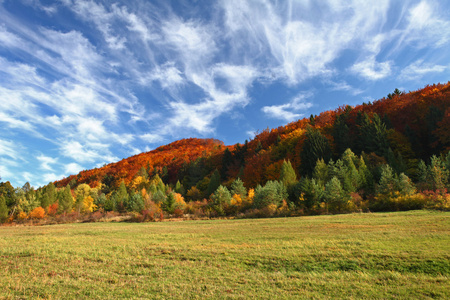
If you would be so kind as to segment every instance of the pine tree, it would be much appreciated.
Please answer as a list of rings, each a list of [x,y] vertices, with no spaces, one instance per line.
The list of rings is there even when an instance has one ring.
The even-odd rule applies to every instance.
[[[124,181],[122,181],[118,189],[115,194],[115,200],[117,207],[117,209],[121,210],[125,210],[128,205],[129,195],[126,188]]]
[[[314,178],[310,179],[306,177],[302,177],[297,185],[296,194],[297,200],[302,201],[298,203],[301,206],[305,206],[306,208],[311,209],[318,205],[322,199],[324,191],[324,184],[321,182],[315,180]]]
[[[286,188],[283,184],[278,181],[268,181],[264,187],[258,186],[255,190],[255,195],[253,203],[256,208],[260,209],[272,204],[276,205],[277,207],[281,204],[283,200],[287,199],[288,196]]]
[[[431,162],[428,168],[428,172],[432,187],[435,190],[443,190],[447,186],[449,175],[449,170],[447,170],[444,162],[438,157],[434,155],[431,158]]]
[[[360,158],[358,169],[358,183],[359,189],[363,189],[364,195],[372,194],[374,190],[374,183],[373,176],[366,164],[363,157],[362,155]]]
[[[389,145],[387,138],[386,129],[386,125],[382,121],[376,112],[373,116],[372,122],[366,112],[363,117],[362,122],[359,129],[359,135],[358,139],[359,145],[359,149],[368,153],[374,152],[379,156],[386,156],[388,151]]]
[[[45,192],[48,196],[49,200],[49,206],[57,201],[56,196],[56,189],[53,183],[49,183],[45,188]]]
[[[330,211],[340,212],[344,210],[348,200],[349,200],[349,197],[342,187],[340,180],[335,176],[325,185],[325,189],[323,197],[327,205],[327,209],[332,210]]]
[[[4,222],[8,217],[8,208],[6,204],[6,201],[4,197],[0,195],[0,222]]]
[[[180,194],[183,195],[185,194],[185,190],[183,186],[180,182],[179,180],[178,180],[175,186],[175,192]]]
[[[231,191],[232,195],[236,194],[241,196],[241,199],[244,199],[247,195],[247,191],[242,180],[239,178],[235,179],[231,185]]]
[[[331,149],[327,138],[321,134],[319,130],[308,128],[306,135],[306,139],[303,146],[302,150],[300,154],[301,162],[300,170],[302,174],[307,175],[311,175],[313,171],[316,164],[317,160],[322,159],[327,163],[331,157]]]
[[[259,153],[263,148],[262,149],[262,145],[260,141],[259,140],[255,149],[255,153]]]
[[[50,205],[51,205],[49,196],[44,189],[44,191],[42,193],[40,199],[39,197],[40,205],[40,206],[46,210]]]
[[[401,173],[398,179],[396,190],[400,192],[400,194],[406,196],[413,195],[416,191],[416,189],[414,185],[409,177],[403,173]]]
[[[176,200],[175,201],[175,196],[173,193],[169,193],[166,198],[164,202],[163,203],[163,207],[167,212],[171,214],[173,213],[175,208],[175,204]]]
[[[218,170],[216,169],[213,173],[210,179],[207,189],[207,197],[208,197],[215,192],[218,187],[220,186],[220,174]]]
[[[140,212],[144,210],[144,201],[142,197],[141,193],[137,192],[138,193],[133,193],[130,198],[128,204],[128,208],[127,206],[128,211]]]
[[[323,184],[325,184],[328,180],[329,173],[328,170],[328,166],[324,161],[323,159],[319,159],[316,164],[315,169],[314,167],[313,177],[315,180]]]
[[[382,166],[381,172],[381,176],[378,187],[377,188],[377,194],[381,194],[386,195],[392,194],[395,190],[395,185],[396,181],[393,170],[388,164]]]
[[[222,166],[220,174],[222,179],[222,180],[226,180],[228,176],[228,172],[229,168],[232,163],[232,155],[229,149],[227,148],[226,148],[223,155],[222,162]]]
[[[70,188],[70,185],[68,185],[64,188],[63,188],[60,194],[58,210],[61,212],[66,213],[70,212],[72,209],[73,203],[73,199]]]
[[[292,166],[290,161],[288,160],[289,161],[284,160],[281,169],[279,181],[283,183],[286,187],[288,187],[293,184],[297,181],[297,177],[295,171]]]
[[[351,147],[351,143],[350,132],[349,128],[345,122],[346,116],[347,115],[342,114],[338,116],[337,116],[333,125],[333,136],[336,147],[336,150],[338,157],[348,148]]]
[[[228,189],[224,186],[220,185],[211,197],[212,202],[214,210],[220,215],[225,215],[225,207],[230,204],[231,200],[231,195]]]

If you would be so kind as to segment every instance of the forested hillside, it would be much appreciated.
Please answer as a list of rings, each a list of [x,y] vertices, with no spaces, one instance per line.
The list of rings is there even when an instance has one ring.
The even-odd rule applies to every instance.
[[[337,213],[359,211],[389,211],[427,208],[450,210],[450,195],[447,191],[450,184],[450,83],[427,86],[417,91],[407,93],[396,90],[385,98],[353,107],[345,106],[297,121],[275,129],[266,129],[249,141],[230,146],[213,139],[185,139],[96,169],[84,171],[36,190],[26,184],[21,188],[13,188],[8,181],[0,184],[0,220],[7,221],[45,218],[47,216],[61,220],[69,215],[77,218],[83,215],[95,215],[99,218],[110,212],[133,214],[135,220],[152,220],[165,217],[262,216]]]

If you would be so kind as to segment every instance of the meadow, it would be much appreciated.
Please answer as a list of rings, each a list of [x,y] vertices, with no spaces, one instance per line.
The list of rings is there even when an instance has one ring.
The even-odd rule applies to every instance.
[[[60,225],[0,227],[0,299],[240,299],[249,298],[272,299],[341,298],[450,299],[450,213],[434,211],[411,211],[407,212],[356,214],[286,218],[181,221],[171,221],[147,223],[121,223],[107,222],[64,224]]]

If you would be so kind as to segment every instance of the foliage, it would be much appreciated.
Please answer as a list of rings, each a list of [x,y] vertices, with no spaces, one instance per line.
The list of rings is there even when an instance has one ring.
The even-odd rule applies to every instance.
[[[331,150],[329,142],[327,138],[321,134],[320,130],[309,128],[306,133],[306,139],[300,154],[301,163],[301,173],[307,175],[311,175],[314,169],[317,160],[322,159],[327,162],[331,157]]]
[[[211,197],[213,208],[217,213],[219,215],[225,215],[225,210],[227,206],[231,203],[231,199],[232,197],[228,189],[224,186],[220,185]]]
[[[258,209],[264,208],[274,204],[276,208],[281,205],[283,200],[286,200],[288,196],[286,188],[282,182],[276,181],[269,181],[263,186],[258,185],[255,190],[255,194],[253,202],[254,207]]]
[[[29,217],[32,219],[41,219],[45,217],[45,210],[41,207],[37,207],[30,212]]]
[[[3,196],[0,196],[0,222],[4,222],[7,219],[8,215],[8,210],[5,199]]]

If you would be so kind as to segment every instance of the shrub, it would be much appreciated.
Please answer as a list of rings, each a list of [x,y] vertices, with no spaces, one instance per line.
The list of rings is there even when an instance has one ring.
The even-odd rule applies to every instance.
[[[56,215],[57,211],[58,213],[58,208],[59,206],[57,202],[52,204],[51,204],[48,209],[48,215],[52,216]]]
[[[173,213],[174,217],[177,218],[182,218],[184,214],[183,215],[183,210],[182,210],[178,208],[176,208]]]
[[[29,217],[29,218],[34,219],[41,219],[45,217],[45,211],[42,207],[38,207],[34,209],[30,212]]]

